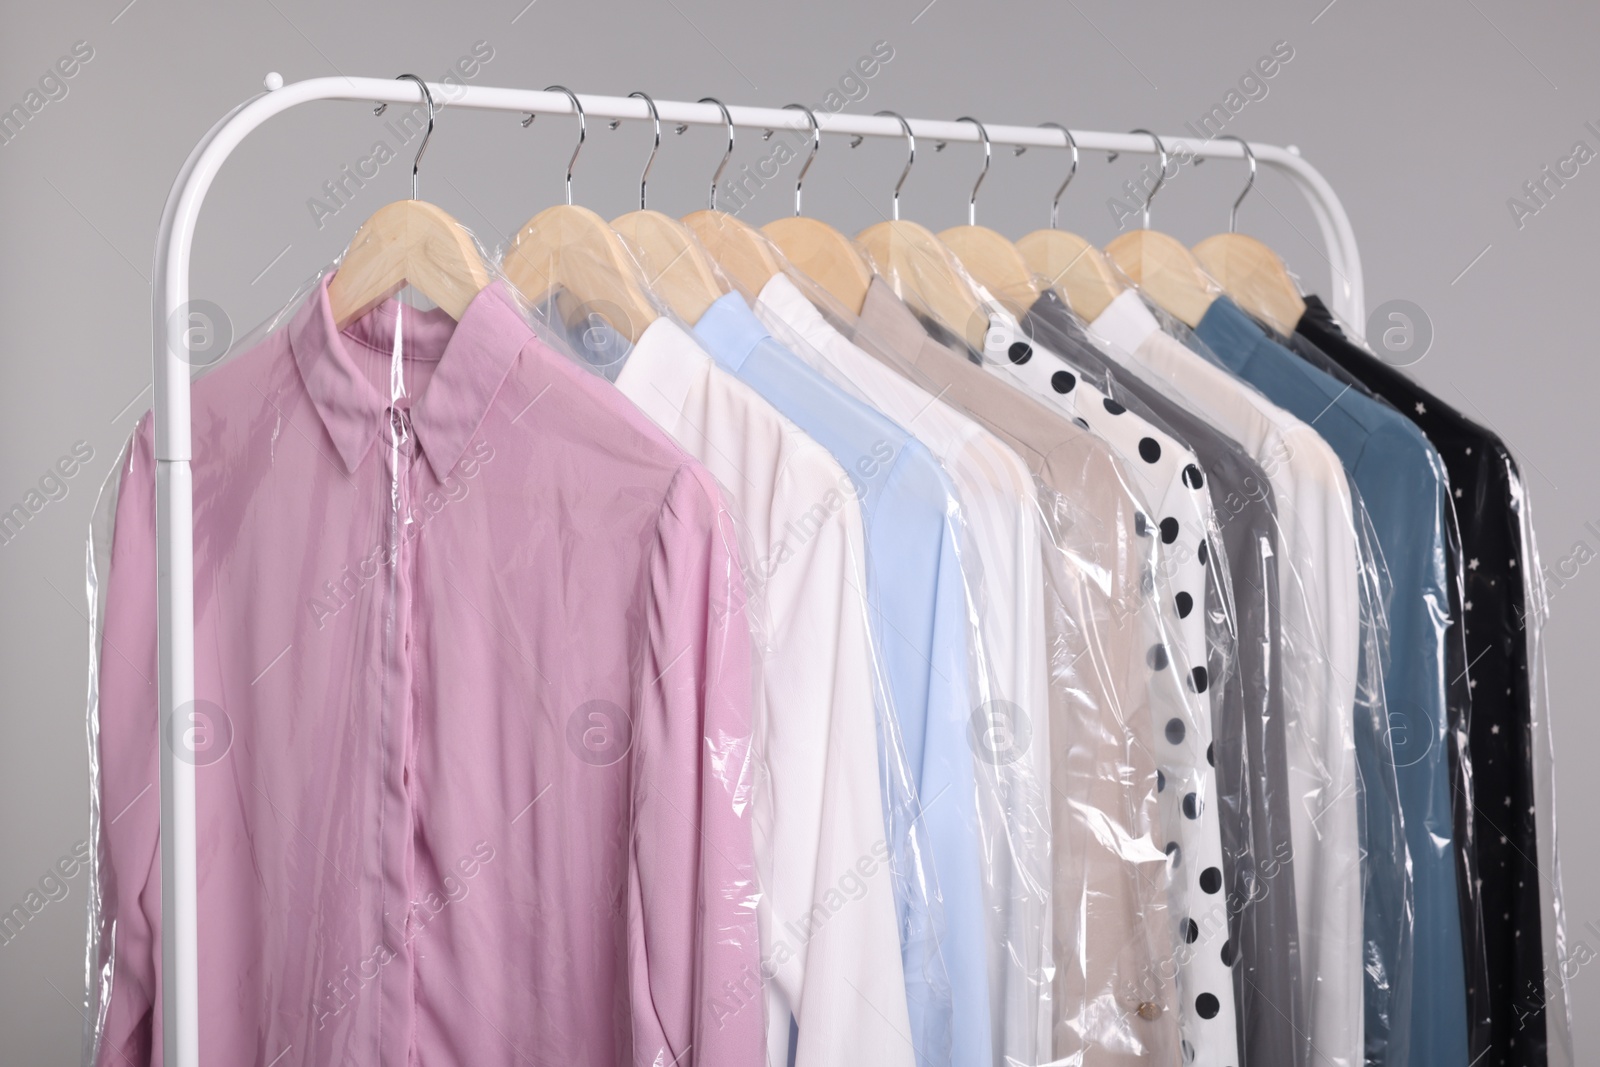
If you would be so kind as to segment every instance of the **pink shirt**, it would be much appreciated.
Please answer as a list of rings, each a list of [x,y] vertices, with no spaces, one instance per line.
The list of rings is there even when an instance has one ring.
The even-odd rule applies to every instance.
[[[401,341],[411,396],[388,400],[396,304],[389,301],[340,334],[329,316],[325,280],[289,325],[195,384],[193,397],[196,661],[204,731],[196,750],[199,822],[200,1052],[208,1064],[759,1064],[764,1044],[750,824],[751,652],[733,529],[713,479],[608,385],[542,345],[495,286],[477,296],[458,325],[439,312],[405,311]],[[106,1016],[97,1064],[161,1062],[159,813],[155,673],[155,535],[150,420],[144,420],[124,457],[99,658],[98,777],[102,872],[97,1006]],[[712,1013],[732,992],[751,1000],[743,1011]]]

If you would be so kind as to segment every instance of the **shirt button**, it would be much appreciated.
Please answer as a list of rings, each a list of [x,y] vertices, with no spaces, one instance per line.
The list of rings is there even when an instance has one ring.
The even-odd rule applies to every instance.
[[[1162,1013],[1162,1009],[1158,1004],[1148,1001],[1140,1003],[1137,1009],[1137,1013],[1141,1019],[1148,1021],[1156,1020]]]

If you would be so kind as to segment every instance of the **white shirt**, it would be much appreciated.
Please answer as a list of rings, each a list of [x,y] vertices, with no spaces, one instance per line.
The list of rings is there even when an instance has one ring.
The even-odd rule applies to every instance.
[[[968,579],[968,600],[978,621],[974,654],[990,744],[975,747],[991,795],[980,798],[985,850],[993,860],[984,873],[996,1063],[1034,1064],[1050,1060],[1051,1018],[1047,997],[1051,968],[1048,677],[1040,523],[1035,482],[1025,461],[989,431],[872,357],[835,330],[788,278],[779,273],[761,289],[754,310],[774,336],[799,356],[922,441],[941,463],[961,496],[964,529],[962,568]]]
[[[908,1007],[878,779],[873,666],[865,600],[864,536],[858,501],[848,476],[831,455],[740,380],[721,370],[684,329],[664,317],[648,325],[617,375],[616,387],[716,477],[738,522],[761,689],[754,744],[766,779],[752,799],[756,855],[762,882],[759,907],[762,973],[752,978],[741,1000],[765,986],[770,1066],[787,1065],[791,1012],[798,1023],[797,1067],[827,1067],[852,1061],[912,1066]],[[815,917],[819,904],[829,912],[824,923]]]
[[[1353,730],[1361,613],[1359,555],[1350,489],[1339,459],[1315,430],[1165,334],[1134,289],[1120,294],[1088,327],[1115,360],[1137,364],[1174,397],[1240,443],[1266,471],[1277,504],[1283,553],[1280,563],[1287,754],[1292,791],[1291,832],[1300,947],[1313,1059],[1343,1067],[1358,1067],[1364,1061],[1361,885],[1357,786]]]
[[[1172,865],[1174,904],[1179,923],[1180,1030],[1201,1067],[1232,1067],[1239,1059],[1226,899],[1217,786],[1211,754],[1212,734],[1209,699],[1207,613],[1221,608],[1208,593],[1208,572],[1225,564],[1209,552],[1213,523],[1211,502],[1197,458],[1179,441],[1081,379],[1081,371],[1031,337],[1010,316],[997,316],[985,340],[984,367],[1104,438],[1121,459],[1146,507],[1146,533],[1160,542],[1154,579],[1161,628],[1148,635],[1150,664],[1156,669],[1150,702],[1156,719],[1157,761],[1164,777],[1161,808]]]

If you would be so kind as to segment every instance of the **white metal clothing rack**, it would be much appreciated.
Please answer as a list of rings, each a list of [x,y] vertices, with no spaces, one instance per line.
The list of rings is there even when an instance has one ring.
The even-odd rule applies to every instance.
[[[154,295],[154,445],[158,534],[158,703],[163,740],[161,751],[162,970],[164,1062],[169,1067],[199,1067],[196,818],[194,763],[183,758],[195,690],[189,331],[186,329],[192,243],[202,202],[221,166],[246,136],[277,114],[318,99],[423,105],[423,92],[416,82],[383,78],[322,77],[288,84],[272,73],[266,91],[239,105],[209,130],[184,163],[168,196],[157,239]],[[1286,175],[1307,199],[1320,228],[1332,270],[1334,309],[1350,324],[1364,323],[1362,268],[1353,231],[1339,199],[1323,176],[1292,149],[1251,143],[1257,161]],[[538,114],[573,114],[573,104],[562,92],[429,84],[435,99],[454,107]],[[905,135],[897,118],[840,113],[817,114],[821,132],[900,139]],[[811,131],[806,113],[793,109],[729,106],[728,112],[735,127]],[[1145,135],[1075,130],[1073,135],[1082,150],[1155,154],[1155,143]],[[1050,127],[987,125],[991,143],[1046,148],[1066,148],[1060,131]],[[723,127],[723,114],[714,104],[655,100],[662,122]],[[630,97],[580,96],[586,116],[609,119],[650,119],[646,101]],[[976,143],[980,134],[972,122],[910,119],[913,135],[931,140]],[[1169,153],[1184,150],[1199,158],[1244,158],[1239,141],[1164,137]]]

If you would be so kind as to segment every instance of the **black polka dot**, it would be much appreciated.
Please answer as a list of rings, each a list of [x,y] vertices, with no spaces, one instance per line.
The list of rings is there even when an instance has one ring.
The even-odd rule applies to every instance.
[[[1183,483],[1191,489],[1201,489],[1204,484],[1204,477],[1197,465],[1187,464],[1183,472]]]
[[[1163,670],[1169,665],[1169,657],[1164,645],[1158,644],[1151,647],[1147,655],[1147,662],[1152,670],[1159,671]]]
[[[1221,889],[1222,877],[1220,869],[1216,867],[1208,867],[1201,873],[1199,881],[1202,889],[1206,894],[1215,894]]]
[[[1080,416],[1075,416],[1072,421],[1080,429],[1086,431],[1090,431],[1090,426],[1088,422]]]
[[[1015,341],[1008,347],[1008,357],[1013,364],[1022,365],[1029,361],[1033,353],[1031,346],[1025,341]]]
[[[1214,767],[1215,766],[1214,755],[1214,742],[1208,744],[1206,755],[1208,764]]]
[[[1125,412],[1126,408],[1115,400],[1108,397],[1103,399],[1103,405],[1106,411],[1113,415],[1119,415]]]
[[[1208,687],[1208,675],[1205,666],[1197,666],[1192,669],[1191,676],[1191,683],[1193,690],[1197,693],[1205,693]]]
[[[1179,524],[1177,519],[1170,516],[1161,520],[1160,526],[1163,543],[1170,544],[1174,542],[1179,532]]]
[[[1186,732],[1185,725],[1181,719],[1175,717],[1168,720],[1165,727],[1165,737],[1172,745],[1178,745],[1183,742]]]
[[[1196,921],[1191,918],[1183,921],[1182,926],[1182,935],[1185,942],[1189,944],[1193,944],[1198,940],[1199,934],[1199,928]]]
[[[1160,444],[1152,438],[1146,437],[1140,440],[1138,447],[1141,458],[1148,463],[1155,463],[1160,459],[1161,453]]]
[[[1164,772],[1158,768],[1157,775],[1157,782],[1158,792],[1164,791],[1165,785],[1166,784],[1165,779]]]
[[[1149,532],[1149,525],[1147,517],[1141,512],[1135,512],[1134,519],[1134,526],[1136,535],[1141,537],[1148,536]]]
[[[1195,1053],[1191,1044],[1185,1038],[1181,1042],[1181,1052],[1184,1063],[1192,1063],[1195,1057]]]
[[[1220,958],[1222,963],[1226,966],[1231,967],[1235,959],[1235,952],[1232,940],[1227,940],[1222,946],[1220,952]]]
[[[1051,378],[1052,389],[1061,394],[1069,393],[1075,386],[1076,378],[1068,371],[1056,371]]]
[[[1197,820],[1201,815],[1203,808],[1203,804],[1196,792],[1189,792],[1183,799],[1182,808],[1184,815],[1191,820]]]
[[[1200,1017],[1206,1019],[1214,1018],[1218,1013],[1220,1006],[1218,998],[1210,993],[1201,993],[1195,999],[1195,1010]]]
[[[1165,851],[1170,860],[1173,868],[1181,864],[1181,849],[1178,843],[1174,841],[1166,845]]]
[[[1197,554],[1199,561],[1203,566],[1207,564],[1208,560],[1208,546],[1206,541],[1202,540],[1198,547]]]
[[[1176,594],[1175,601],[1178,614],[1180,618],[1186,618],[1193,608],[1193,599],[1191,595],[1186,592],[1180,592]]]

